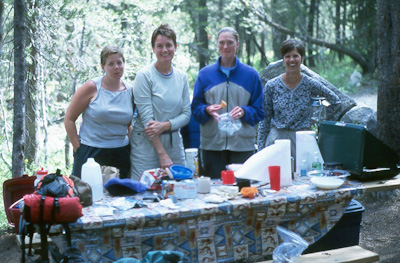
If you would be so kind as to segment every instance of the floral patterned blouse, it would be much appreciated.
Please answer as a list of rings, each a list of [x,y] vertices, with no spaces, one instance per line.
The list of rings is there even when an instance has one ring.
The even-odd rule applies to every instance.
[[[282,78],[282,75],[268,81],[265,86],[263,92],[263,108],[265,115],[264,120],[259,123],[257,143],[258,143],[258,151],[264,148],[267,137],[272,127],[276,127],[278,129],[285,129],[297,131],[300,130],[309,130],[311,126],[312,104],[312,97],[325,97],[326,100],[332,104],[336,104],[340,103],[339,97],[329,89],[325,87],[322,83],[304,74],[301,81],[299,83],[293,90],[286,86]]]

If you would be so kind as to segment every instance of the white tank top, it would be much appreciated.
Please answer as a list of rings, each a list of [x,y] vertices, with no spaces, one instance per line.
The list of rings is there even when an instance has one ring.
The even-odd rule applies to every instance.
[[[128,133],[128,125],[131,121],[133,116],[132,87],[129,83],[124,82],[126,89],[122,91],[117,91],[115,92],[104,89],[101,86],[103,77],[99,77],[92,80],[96,84],[97,94],[94,100],[90,102],[86,109],[82,112],[82,123],[80,129],[79,136],[81,143],[89,146],[101,148],[116,148],[125,146],[129,144]]]

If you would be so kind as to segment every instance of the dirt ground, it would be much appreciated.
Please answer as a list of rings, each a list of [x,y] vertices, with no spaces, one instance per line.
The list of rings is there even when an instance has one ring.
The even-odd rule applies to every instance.
[[[400,229],[399,225],[400,219],[400,190],[396,189],[396,190],[384,192],[377,192],[366,195],[358,199],[365,208],[362,218],[360,233],[360,240],[359,245],[364,248],[375,252],[380,255],[380,262],[385,263],[396,263],[400,262]]]

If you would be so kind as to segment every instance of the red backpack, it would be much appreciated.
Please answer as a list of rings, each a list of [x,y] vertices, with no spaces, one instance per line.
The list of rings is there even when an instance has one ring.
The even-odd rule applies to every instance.
[[[69,223],[74,222],[82,216],[82,206],[74,188],[74,184],[72,180],[67,177],[60,174],[60,170],[58,168],[56,174],[49,174],[43,177],[37,186],[34,194],[26,195],[24,197],[24,202],[23,215],[25,220],[32,223]]]

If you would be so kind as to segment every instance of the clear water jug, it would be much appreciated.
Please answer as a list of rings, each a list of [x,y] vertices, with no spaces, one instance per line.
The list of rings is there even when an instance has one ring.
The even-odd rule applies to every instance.
[[[91,186],[92,190],[92,196],[93,202],[100,201],[103,197],[103,182],[101,169],[99,164],[95,162],[94,158],[88,158],[86,163],[82,165],[81,179],[86,182]]]

